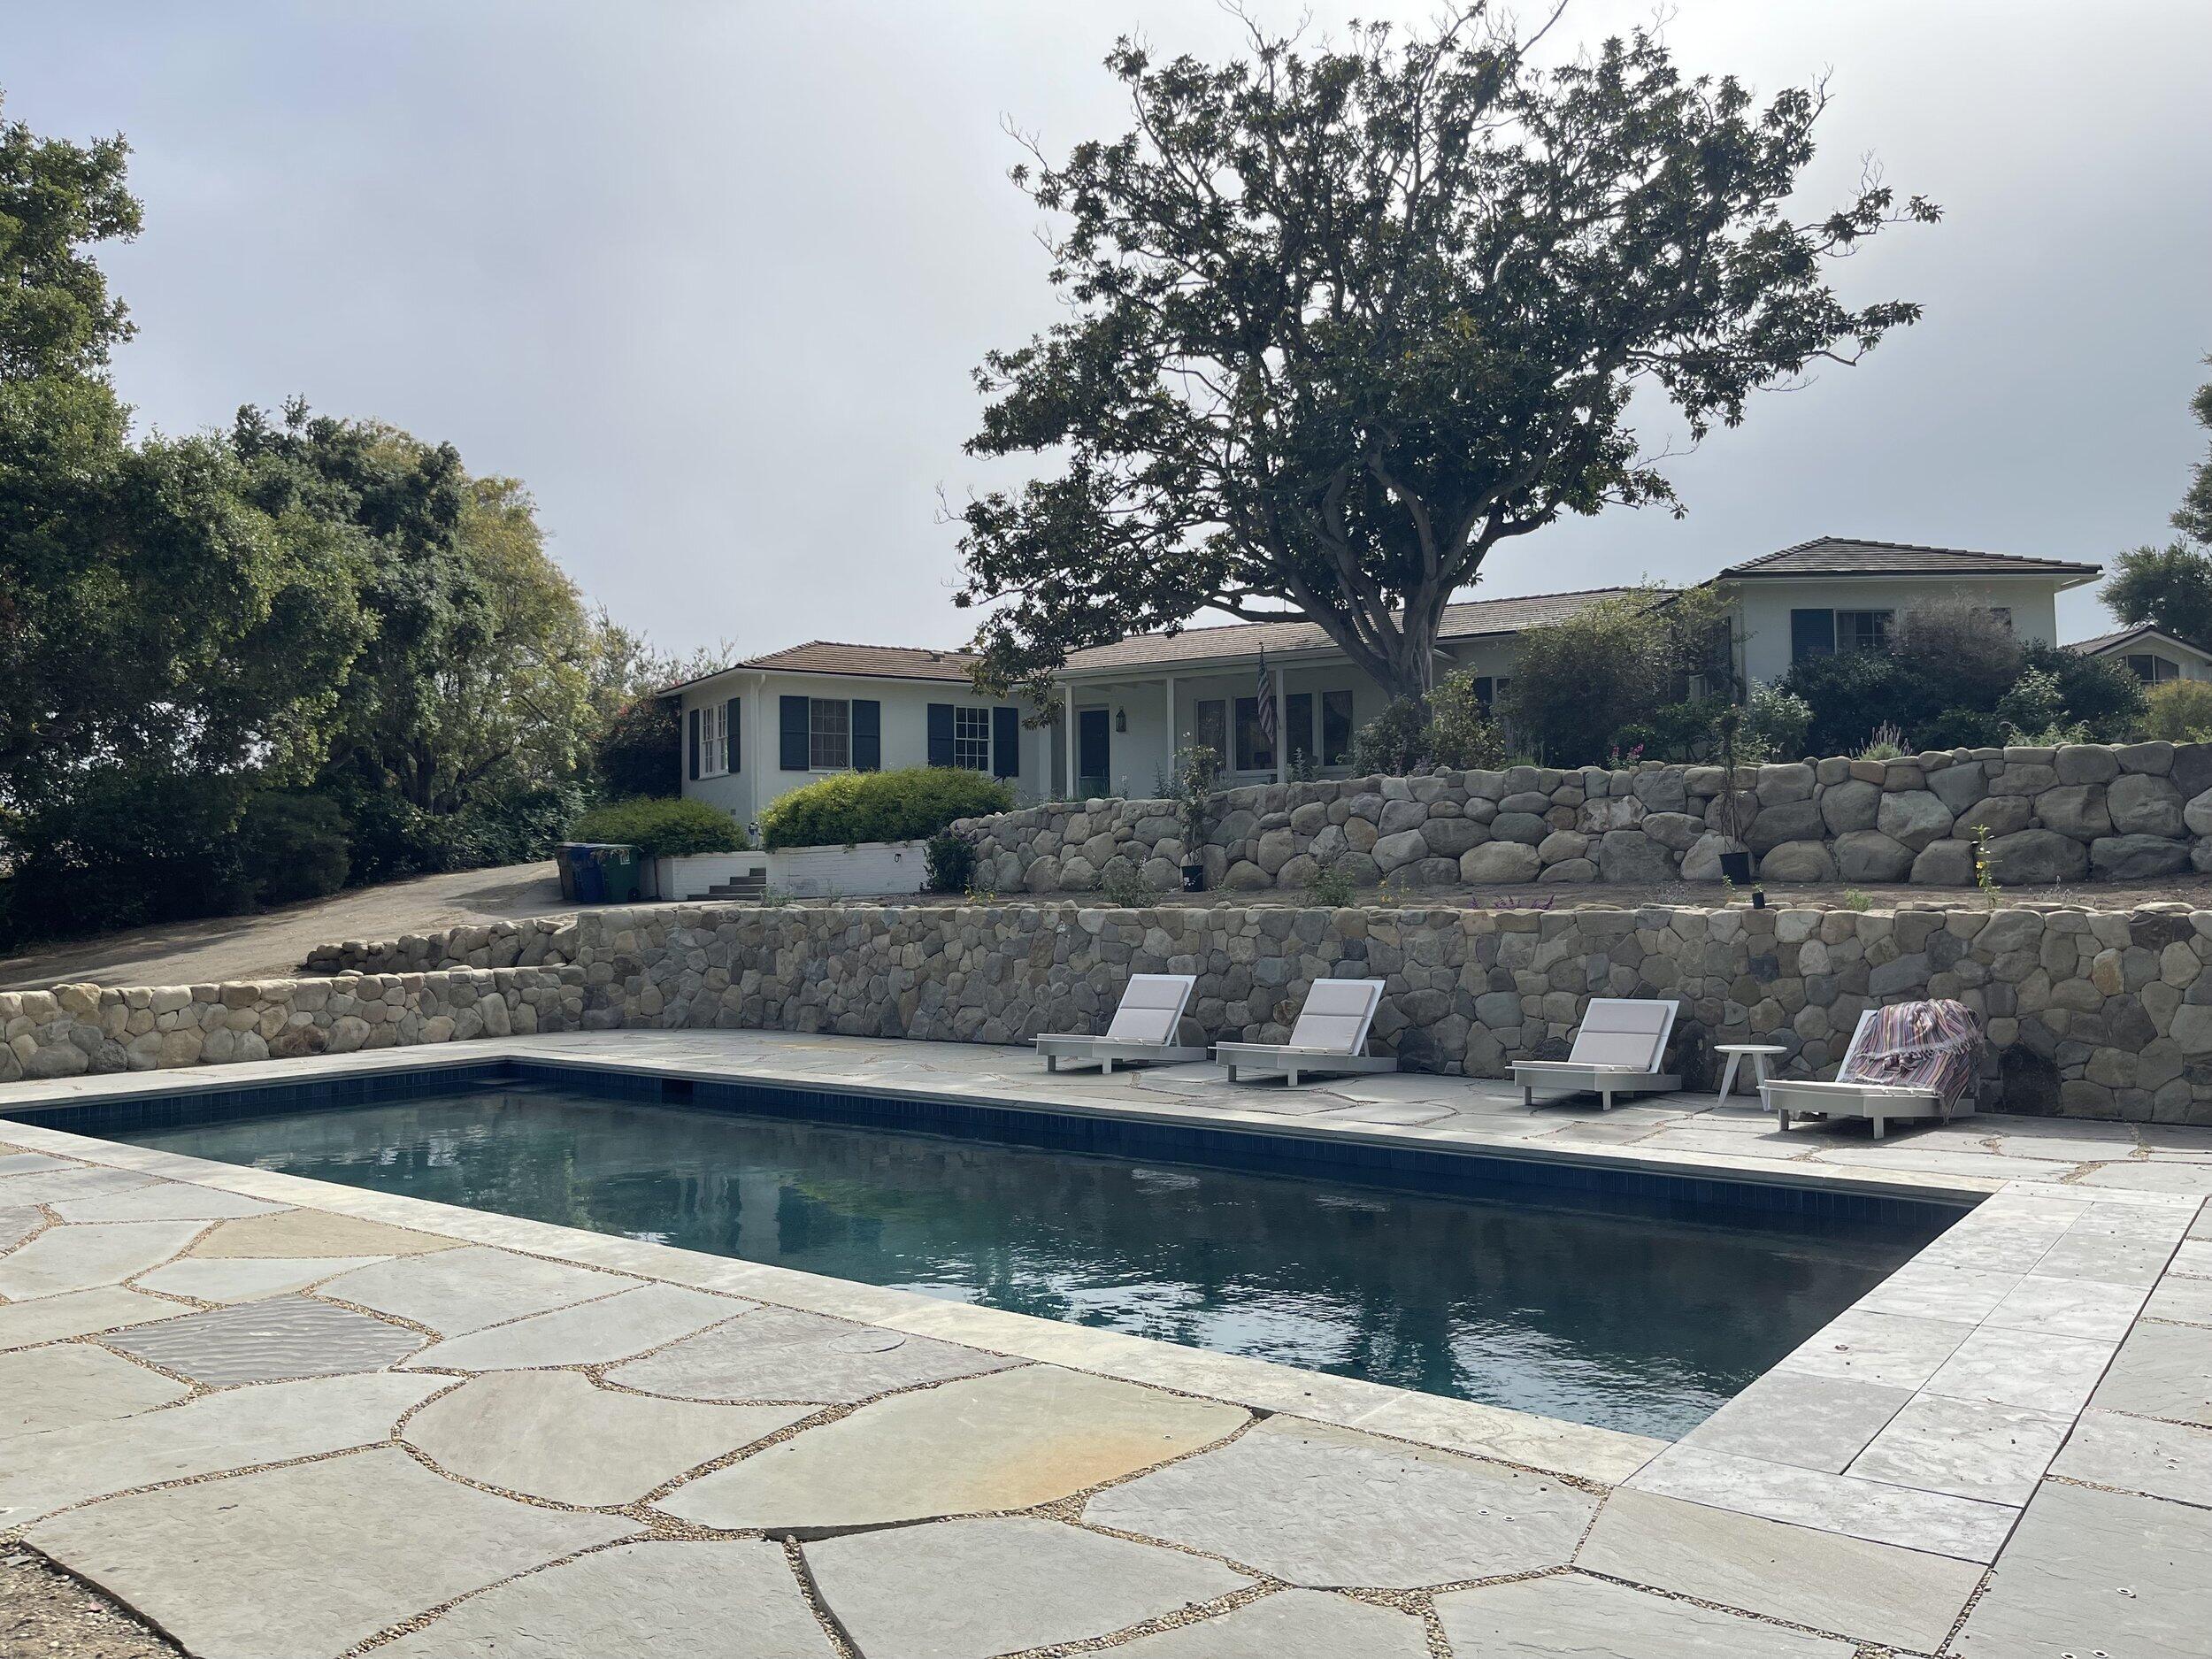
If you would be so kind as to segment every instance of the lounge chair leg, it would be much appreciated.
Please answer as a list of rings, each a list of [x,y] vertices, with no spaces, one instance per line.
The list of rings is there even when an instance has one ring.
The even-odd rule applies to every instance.
[[[1778,1121],[1779,1132],[1786,1133],[1790,1128],[1791,1114],[1785,1110],[1778,1110],[1777,1114]]]
[[[1048,1073],[1056,1073],[1057,1068],[1057,1056],[1053,1055],[1047,1055]]]
[[[1873,1140],[1879,1141],[1884,1137],[1885,1119],[1879,1117],[1876,1117],[1871,1119]]]
[[[1294,1069],[1289,1071],[1286,1073],[1287,1087],[1294,1089],[1299,1086],[1299,1072]]]
[[[1115,1059],[1111,1056],[1106,1056],[1102,1062],[1102,1075],[1110,1077],[1113,1074],[1115,1064]]]
[[[1600,1089],[1601,1111],[1609,1112],[1613,1102],[1611,1091],[1607,1089]]]
[[[1238,1080],[1238,1070],[1235,1064],[1231,1064],[1226,1066],[1226,1076],[1229,1082],[1233,1083]]]
[[[1533,1090],[1532,1086],[1526,1086],[1524,1090],[1525,1097],[1525,1108],[1532,1110],[1534,1107]]]

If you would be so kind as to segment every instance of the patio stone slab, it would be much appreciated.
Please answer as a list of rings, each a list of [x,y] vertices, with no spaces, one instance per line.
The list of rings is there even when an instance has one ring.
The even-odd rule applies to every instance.
[[[2083,1415],[2051,1471],[2054,1475],[2212,1509],[2212,1429],[2169,1424],[2093,1409]]]
[[[2083,1177],[2078,1185],[2093,1187],[2179,1194],[2212,1194],[2212,1164],[2176,1160],[2147,1163],[2112,1163]]]
[[[155,1179],[132,1170],[64,1163],[30,1172],[0,1179],[0,1203],[11,1206],[35,1205],[127,1191],[152,1185]]]
[[[400,1417],[446,1383],[442,1379],[379,1373],[307,1380],[216,1394],[115,1423],[98,1424],[0,1442],[0,1526],[17,1525],[64,1506],[152,1485],[349,1449],[388,1440]]]
[[[495,1586],[458,1604],[426,1627],[373,1651],[388,1659],[660,1659],[660,1655],[712,1655],[714,1659],[832,1659],[834,1650],[801,1593],[780,1545],[757,1540],[664,1541],[619,1544]]]
[[[307,1659],[340,1653],[389,1625],[456,1596],[637,1530],[625,1519],[547,1511],[438,1478],[397,1449],[378,1448],[338,1458],[112,1499],[38,1525],[27,1540],[68,1570],[91,1580],[157,1624],[200,1659]]]
[[[2145,1320],[2139,1323],[2121,1348],[2093,1397],[2095,1405],[2107,1409],[2212,1426],[2212,1329]]]
[[[180,1400],[191,1392],[172,1380],[90,1344],[65,1343],[0,1356],[0,1440],[124,1417]]]
[[[95,1196],[57,1201],[56,1209],[64,1221],[86,1223],[164,1219],[215,1220],[277,1212],[284,1206],[189,1182],[162,1181]]]
[[[2177,1248],[2169,1270],[2173,1274],[2200,1278],[2212,1278],[2212,1240],[2200,1236],[2193,1229],[2191,1236]]]
[[[35,1152],[12,1148],[0,1154],[0,1178],[9,1178],[22,1174],[77,1166],[70,1164],[67,1161]]]
[[[1644,1659],[1852,1659],[1857,1648],[1852,1641],[1818,1636],[1569,1573],[1448,1593],[1436,1598],[1437,1610],[1455,1652],[1484,1659],[1561,1659],[1562,1655]]]
[[[1904,1408],[1848,1468],[1853,1476],[2017,1508],[2028,1501],[2074,1422],[2070,1413],[2053,1413],[1923,1394]]]
[[[887,1391],[1006,1369],[1020,1363],[959,1344],[794,1310],[766,1307],[610,1371],[610,1380],[644,1391],[683,1399],[854,1403]]]
[[[1927,1382],[1927,1391],[1955,1399],[2017,1406],[2054,1413],[2075,1414],[2087,1400],[2113,1354],[2113,1342],[1984,1326],[1967,1340]]]
[[[1427,1659],[1430,1652],[1422,1623],[1410,1614],[1318,1591],[1290,1588],[1215,1617],[1138,1638],[1109,1650],[1118,1659]]]
[[[409,1363],[413,1367],[473,1371],[609,1363],[641,1354],[718,1322],[760,1308],[757,1302],[665,1284],[649,1284],[595,1302],[533,1317],[435,1343]]]
[[[705,1405],[600,1389],[577,1371],[501,1371],[480,1376],[434,1401],[409,1422],[403,1437],[444,1467],[472,1481],[558,1502],[596,1508],[631,1503],[681,1473],[774,1432],[809,1414],[806,1408]]]
[[[1563,1565],[1596,1507],[1596,1500],[1551,1478],[1449,1453],[1422,1448],[1279,1416],[1266,1420],[1233,1443],[1099,1494],[1086,1505],[1086,1520],[1215,1553],[1307,1587],[1363,1586],[1407,1588]]]
[[[1621,1490],[1610,1495],[1576,1560],[1588,1571],[1868,1642],[1932,1651],[1944,1640],[1985,1571],[1980,1563],[1824,1532],[1642,1492]]]
[[[414,1331],[308,1297],[288,1296],[201,1312],[107,1337],[108,1345],[201,1383],[221,1386],[327,1376],[380,1370],[414,1352],[424,1340]]]
[[[2006,1329],[2116,1342],[2124,1336],[2145,1302],[2148,1286],[2078,1279],[2063,1279],[2031,1275],[2019,1281],[1987,1317],[1988,1325]]]
[[[2162,1275],[2172,1253],[2172,1242],[2124,1235],[2078,1226],[2033,1263],[2032,1271],[2039,1276],[2087,1279],[2150,1286]]]
[[[845,1535],[802,1547],[823,1601],[863,1655],[894,1659],[977,1659],[1110,1633],[1217,1600],[1250,1584],[1250,1578],[1217,1563],[1054,1522],[1018,1517],[945,1522]]]
[[[2016,1509],[1889,1483],[1720,1454],[1682,1444],[1647,1465],[1629,1483],[1632,1488],[1829,1532],[1984,1563],[1992,1560],[2016,1517]]]
[[[2161,1280],[2143,1310],[2145,1317],[2164,1321],[2212,1326],[2212,1279],[2194,1279],[2170,1274]]]
[[[108,1286],[0,1306],[0,1352],[11,1349],[180,1316],[191,1311],[183,1305],[120,1286]]]
[[[0,1209],[0,1250],[8,1250],[49,1223],[48,1218],[38,1208],[28,1206]]]
[[[1962,1659],[2052,1659],[2103,1652],[2120,1659],[2202,1659],[2212,1619],[2212,1577],[2204,1565],[2212,1555],[2212,1510],[2047,1481],[2039,1492],[1954,1647]]]
[[[2020,1275],[1982,1269],[1931,1265],[1911,1261],[1855,1304],[1853,1310],[1976,1323],[1987,1317],[2019,1281]]]
[[[1680,1444],[1835,1473],[1844,1471],[1913,1396],[1910,1390],[1813,1374],[1778,1371],[1765,1374],[1684,1437]]]
[[[292,1293],[349,1270],[390,1257],[294,1258],[234,1257],[211,1259],[188,1256],[140,1275],[134,1282],[139,1287],[216,1303],[245,1302]]]
[[[321,1286],[320,1294],[414,1321],[447,1338],[497,1324],[637,1287],[639,1280],[483,1246],[465,1246],[433,1254],[403,1256],[342,1274]]]
[[[1923,1386],[1975,1331],[1967,1322],[1852,1310],[1842,1314],[1778,1363],[1778,1370],[1909,1389]]]
[[[132,1277],[174,1256],[201,1231],[204,1224],[194,1221],[151,1221],[96,1225],[64,1225],[51,1227],[0,1260],[0,1297],[26,1301],[114,1283]]]
[[[296,1209],[227,1222],[193,1249],[195,1257],[242,1257],[392,1256],[443,1251],[457,1248],[457,1240],[331,1211]]]
[[[756,1454],[682,1487],[657,1506],[682,1518],[717,1527],[799,1532],[1033,1507],[1179,1456],[1229,1434],[1249,1420],[1245,1410],[1039,1363],[889,1397]]]

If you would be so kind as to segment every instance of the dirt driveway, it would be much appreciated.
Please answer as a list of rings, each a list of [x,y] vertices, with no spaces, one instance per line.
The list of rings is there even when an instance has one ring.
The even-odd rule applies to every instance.
[[[118,985],[179,985],[288,976],[296,972],[313,945],[348,939],[383,939],[484,921],[560,913],[565,910],[552,864],[549,862],[432,876],[341,893],[332,897],[253,915],[204,919],[121,932],[47,947],[0,961],[0,989],[35,988],[72,980]]]

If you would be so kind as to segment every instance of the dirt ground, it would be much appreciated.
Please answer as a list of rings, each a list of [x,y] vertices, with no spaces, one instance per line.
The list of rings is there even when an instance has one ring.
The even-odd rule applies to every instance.
[[[0,1659],[172,1659],[181,1651],[95,1592],[21,1548],[0,1543]]]
[[[82,941],[64,941],[0,960],[0,989],[35,988],[68,981],[109,984],[175,985],[280,977],[295,972],[312,946],[331,941],[381,939],[488,921],[564,912],[554,867],[549,862],[419,878],[345,893],[256,915],[213,918],[113,933]]]
[[[133,930],[46,947],[0,961],[0,989],[35,988],[68,981],[148,985],[204,983],[290,975],[313,946],[334,941],[385,939],[485,921],[557,914],[565,910],[550,863],[427,877],[364,889],[264,913]],[[1514,884],[1363,891],[1359,902],[1433,908],[1568,909],[1592,906],[1749,904],[1747,888],[1731,895],[1713,884],[1674,882],[1650,886]],[[2151,882],[2004,889],[1999,905],[2114,910],[2174,900],[2212,910],[2212,876],[2190,875]],[[1872,908],[1921,907],[1987,909],[1992,902],[1978,890],[1906,887],[1770,886],[1765,890],[1770,905],[1837,908],[1863,901]],[[1303,893],[1294,890],[1155,895],[1147,902],[1161,905],[1303,904]],[[959,905],[964,896],[920,895],[899,902]],[[1018,903],[1032,895],[1010,893],[1002,901]]]

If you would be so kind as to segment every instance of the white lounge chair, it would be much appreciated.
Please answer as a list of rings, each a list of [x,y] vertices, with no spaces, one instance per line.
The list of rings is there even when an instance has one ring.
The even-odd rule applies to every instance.
[[[1397,1058],[1365,1054],[1369,1033],[1385,986],[1381,979],[1319,979],[1311,987],[1288,1041],[1283,1044],[1217,1042],[1213,1057],[1226,1066],[1228,1080],[1235,1082],[1241,1071],[1283,1076],[1295,1087],[1302,1076],[1340,1075],[1396,1071]]]
[[[1793,1116],[1869,1118],[1873,1139],[1882,1139],[1887,1121],[1971,1116],[1975,1110],[1974,1084],[1970,1084],[1956,1103],[1947,1108],[1937,1088],[1858,1080],[1882,1010],[1872,1008],[1863,1012],[1835,1080],[1771,1079],[1760,1091],[1767,1109],[1777,1113],[1779,1129],[1787,1132]]]
[[[1130,977],[1113,1019],[1103,1035],[1043,1034],[1033,1039],[1038,1051],[1045,1056],[1048,1071],[1056,1071],[1064,1062],[1076,1067],[1095,1065],[1110,1075],[1117,1064],[1185,1064],[1206,1061],[1209,1053],[1204,1046],[1180,1046],[1177,1041],[1181,1020],[1195,985],[1195,976],[1139,974]]]
[[[1680,1079],[1660,1071],[1679,1006],[1671,1000],[1594,998],[1588,1002],[1568,1058],[1563,1061],[1523,1061],[1513,1064],[1514,1080],[1525,1088],[1525,1103],[1533,1109],[1535,1088],[1543,1086],[1571,1093],[1597,1092],[1603,1110],[1609,1110],[1615,1094],[1671,1091],[1680,1088]]]

